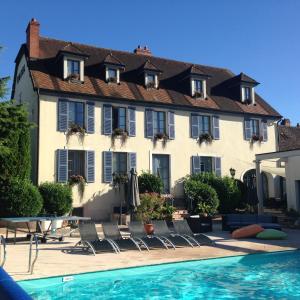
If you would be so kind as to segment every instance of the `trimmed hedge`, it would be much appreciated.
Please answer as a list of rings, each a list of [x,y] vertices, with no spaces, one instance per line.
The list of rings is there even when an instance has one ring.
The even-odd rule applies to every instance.
[[[138,178],[139,192],[142,193],[161,193],[163,189],[163,183],[160,177],[157,176],[148,172],[142,172],[142,173]]]
[[[23,217],[34,216],[38,215],[41,211],[43,203],[43,200],[41,196],[37,187],[33,185],[30,181],[26,180],[22,180],[17,178],[13,178],[9,180],[1,181],[0,186],[0,215],[3,217]]]
[[[223,214],[234,212],[237,207],[238,209],[241,205],[242,197],[242,193],[236,180],[231,178],[227,176],[219,177],[212,173],[204,173],[200,174],[191,175],[188,179],[202,182],[207,184],[215,189],[218,195],[219,200],[219,204],[218,211]]]
[[[217,211],[219,205],[219,201],[217,193],[215,189],[209,185],[205,183],[195,180],[189,179],[184,182],[184,190],[187,197],[191,200],[192,204],[191,209],[191,213],[197,214],[201,213],[205,213],[209,215],[214,215]]]
[[[70,212],[72,208],[72,193],[71,189],[68,185],[64,185],[59,183],[54,183],[46,182],[39,185],[39,190],[43,199],[44,205],[44,213],[54,215],[61,216],[65,214]]]

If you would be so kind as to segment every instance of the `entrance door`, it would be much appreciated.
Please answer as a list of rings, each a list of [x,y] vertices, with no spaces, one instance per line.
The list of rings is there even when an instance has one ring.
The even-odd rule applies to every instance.
[[[169,159],[169,155],[163,155],[153,154],[152,159],[152,173],[158,176],[162,179],[163,183],[163,193],[169,193],[170,191],[170,178]]]

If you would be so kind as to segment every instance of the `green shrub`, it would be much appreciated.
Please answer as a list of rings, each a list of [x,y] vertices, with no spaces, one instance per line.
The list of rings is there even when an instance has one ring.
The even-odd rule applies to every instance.
[[[186,196],[190,199],[192,204],[190,210],[191,213],[195,213],[197,214],[201,213],[205,213],[209,215],[213,215],[217,212],[218,204],[219,206],[219,201],[217,193],[215,189],[209,185],[205,183],[191,179],[187,179],[184,184],[184,189]]]
[[[72,193],[71,189],[68,185],[64,185],[59,183],[54,183],[46,182],[39,185],[39,190],[42,196],[44,204],[44,212],[47,214],[54,214],[60,216],[65,215],[63,214],[69,213],[72,207]]]
[[[231,178],[227,176],[219,177],[212,173],[200,173],[202,174],[197,174],[189,176],[190,179],[193,180],[205,183],[209,185],[215,189],[218,195],[219,200],[219,204],[218,211],[223,214],[234,212],[238,208],[242,205],[242,194],[238,184],[236,180]]]
[[[161,193],[163,189],[163,183],[160,177],[157,176],[148,172],[142,172],[142,173],[139,177],[138,175],[139,192],[142,193]]]
[[[0,182],[0,215],[3,217],[23,217],[34,216],[38,215],[41,211],[43,202],[42,198],[37,187],[33,185],[30,181],[26,180],[22,180],[17,178],[11,178],[11,179]]]
[[[137,218],[145,223],[150,223],[152,219],[153,220],[163,220],[172,218],[172,215],[174,211],[174,207],[166,202],[165,198],[161,197],[159,194],[155,193],[143,193],[145,194],[140,194],[140,199],[141,203],[139,207],[137,209]]]

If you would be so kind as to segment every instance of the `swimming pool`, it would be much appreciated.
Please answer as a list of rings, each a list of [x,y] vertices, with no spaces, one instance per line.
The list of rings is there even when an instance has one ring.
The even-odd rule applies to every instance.
[[[66,278],[60,277],[23,281],[17,282],[35,299],[79,299],[83,300],[88,299],[215,299],[300,299],[300,251],[286,251],[274,253],[259,254],[193,261],[141,267],[74,275]]]

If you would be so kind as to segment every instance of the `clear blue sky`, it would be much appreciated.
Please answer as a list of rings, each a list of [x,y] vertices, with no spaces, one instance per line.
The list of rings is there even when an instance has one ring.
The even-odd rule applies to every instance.
[[[33,0],[20,1],[10,0],[1,3],[0,21],[1,31],[0,42],[5,48],[0,57],[0,76],[9,75],[13,76],[14,60],[20,46],[25,40],[25,30],[28,22],[33,16],[41,22],[41,34],[45,36],[95,45],[108,48],[132,51],[139,44],[149,46],[154,55],[196,63],[230,68],[235,73],[244,72],[261,83],[256,90],[283,115],[291,119],[294,125],[300,121],[300,0],[222,0],[191,0],[187,1],[173,0],[161,0],[143,1],[139,0],[101,1],[82,0],[64,1],[53,0],[49,1]]]

